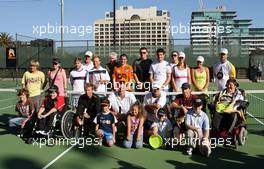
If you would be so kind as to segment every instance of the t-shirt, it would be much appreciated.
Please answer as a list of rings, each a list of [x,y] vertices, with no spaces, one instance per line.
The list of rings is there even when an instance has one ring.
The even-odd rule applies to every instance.
[[[172,125],[169,119],[165,119],[163,122],[159,120],[157,123],[156,121],[156,123],[158,130],[158,134],[162,136],[164,138],[166,138],[170,136],[170,133],[172,129]]]
[[[150,81],[149,80],[149,70],[152,63],[152,60],[150,59],[142,60],[138,59],[134,61],[133,68],[134,72],[137,76],[139,81],[142,82]]]
[[[213,66],[214,75],[218,90],[220,90],[220,91],[226,88],[226,83],[229,78],[235,78],[236,76],[236,71],[234,66],[231,62],[227,61],[224,63],[218,63]],[[222,78],[218,78],[216,77],[221,77],[222,74]]]
[[[189,76],[188,75],[188,69],[190,68],[186,67],[186,68],[181,70],[176,66],[174,66],[172,70],[172,72],[175,78],[175,82],[177,87],[177,90],[181,90],[181,87],[183,83],[188,83]]]
[[[112,124],[118,123],[117,122],[117,120],[115,116],[110,112],[104,113],[106,112],[103,112],[99,113],[96,117],[93,122],[96,124],[99,124],[99,129],[103,130],[105,132],[111,133],[113,132],[112,128]]]
[[[116,82],[120,82],[122,81],[126,83],[130,82],[133,78],[133,70],[131,65],[125,64],[127,65],[121,66],[122,65],[117,66],[114,68],[114,72],[112,76],[112,77]]]
[[[149,73],[152,73],[153,75],[154,84],[155,83],[159,83],[157,84],[163,85],[165,82],[167,78],[167,74],[170,73],[171,73],[171,68],[168,62],[166,61],[159,62],[155,61],[157,62],[152,63],[150,67]],[[168,85],[164,87],[166,88],[164,89],[168,89]]]
[[[194,100],[197,98],[196,96],[191,94],[189,98],[184,98],[183,94],[179,94],[181,95],[177,95],[175,100],[174,101],[176,104],[180,106],[181,105],[185,106],[186,107],[192,107],[193,105]],[[176,111],[175,114],[176,118],[180,113],[182,115],[183,113],[181,109],[180,112]]]
[[[143,106],[150,104],[156,103],[157,104],[161,106],[162,107],[164,107],[166,103],[166,92],[162,91],[160,91],[160,97],[156,98],[152,96],[154,95],[150,92],[148,93],[144,96]]]
[[[117,112],[123,114],[127,114],[129,111],[132,105],[136,102],[136,98],[134,94],[130,92],[126,91],[125,94],[125,96],[122,100],[119,96],[117,92],[114,92],[109,95],[108,99],[110,102],[111,109],[115,112]]]
[[[59,91],[59,95],[61,96],[65,96],[64,83],[64,79],[63,75],[65,72],[65,70],[63,69],[59,69],[59,70],[58,74],[56,69],[56,71],[52,71],[48,72],[48,77],[50,81],[50,83],[52,82],[56,74],[56,79],[54,81],[54,85],[56,85],[58,87]]]
[[[45,108],[45,111],[48,112],[53,108],[58,109],[56,110],[61,111],[63,108],[65,104],[64,99],[65,98],[61,96],[57,96],[57,98],[55,99],[51,99],[50,97],[46,96],[41,105],[41,107]]]
[[[190,125],[198,129],[210,130],[209,129],[209,121],[208,117],[205,112],[201,111],[199,114],[197,113],[192,109],[188,111],[186,116],[185,123],[186,125]]]
[[[23,101],[18,101],[15,108],[15,111],[19,113],[20,116],[25,117],[29,117],[35,110],[36,109],[34,104],[29,98],[24,105],[22,102]]]
[[[104,92],[108,91],[106,89],[106,84],[100,84],[100,80],[105,80],[110,81],[110,77],[106,69],[100,66],[98,69],[92,68],[92,69],[88,71],[87,76],[87,83],[91,83],[95,85],[96,87],[95,91],[100,92]]]
[[[84,70],[88,71],[92,69],[94,67],[93,62],[89,62],[91,63],[87,65],[88,64],[84,64],[83,67]]]
[[[41,94],[41,90],[45,81],[45,77],[44,73],[40,71],[35,71],[37,72],[32,73],[28,71],[26,71],[23,76],[22,79],[22,85],[26,85],[24,86],[28,89],[29,93],[29,96],[32,97],[37,96]]]
[[[111,80],[112,83],[112,76],[114,72],[114,67],[118,66],[118,64],[116,61],[112,63],[107,63],[106,66],[105,66],[110,76]]]
[[[83,93],[84,91],[84,86],[86,81],[87,71],[83,68],[82,68],[79,70],[73,69],[70,73],[70,81],[74,92],[78,92]]]

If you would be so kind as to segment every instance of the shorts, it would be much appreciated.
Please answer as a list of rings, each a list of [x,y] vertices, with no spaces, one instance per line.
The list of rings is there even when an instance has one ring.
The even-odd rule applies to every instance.
[[[100,129],[100,131],[103,135],[103,140],[107,142],[108,141],[114,140],[113,139],[113,134],[109,132],[105,132],[105,131]]]

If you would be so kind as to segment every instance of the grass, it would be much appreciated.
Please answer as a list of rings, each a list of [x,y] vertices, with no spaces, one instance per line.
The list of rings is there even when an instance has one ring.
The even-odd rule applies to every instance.
[[[111,148],[96,146],[88,146],[82,149],[75,147],[67,153],[61,158],[48,168],[53,169],[61,168],[66,169],[82,169],[86,168],[91,169],[116,168],[125,169],[123,168],[136,169],[149,168],[184,169],[188,168],[203,169],[211,168],[220,169],[231,169],[238,168],[242,169],[253,168],[263,168],[261,164],[264,158],[264,149],[263,145],[264,139],[264,129],[262,125],[258,124],[255,120],[251,118],[247,120],[249,132],[249,136],[245,146],[240,147],[236,150],[231,148],[220,147],[214,148],[211,158],[205,158],[195,154],[191,157],[184,155],[182,148],[176,148],[173,150],[166,150],[160,149],[156,150],[152,150],[148,148],[138,149],[125,149],[118,146],[115,146]],[[5,108],[16,103],[16,93],[4,92],[0,92],[0,119],[0,143],[1,147],[0,156],[0,169],[26,169],[30,168],[35,169],[43,167],[68,148],[67,146],[44,147],[40,148],[36,146],[26,144],[18,137],[9,133],[6,124],[9,117],[15,116],[14,107]],[[250,106],[251,110],[254,114],[263,116],[263,102],[255,100]],[[263,83],[241,83],[241,88],[248,89],[263,89]],[[0,86],[4,85],[5,88],[10,88],[13,82],[2,83],[4,82],[0,80]],[[257,96],[264,99],[264,94],[258,94]]]

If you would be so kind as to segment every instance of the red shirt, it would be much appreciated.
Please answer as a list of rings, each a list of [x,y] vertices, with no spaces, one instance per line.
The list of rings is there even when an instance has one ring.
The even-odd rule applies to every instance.
[[[42,103],[41,107],[44,107],[45,109],[45,111],[49,111],[53,108],[58,109],[56,110],[61,111],[65,105],[64,97],[62,96],[57,96],[57,98],[53,100],[52,101],[49,97],[45,97],[44,101]]]
[[[181,94],[179,95],[177,95],[175,100],[174,101],[176,104],[180,106],[181,105],[185,106],[186,107],[192,107],[193,105],[194,100],[197,98],[196,96],[191,94],[189,98],[183,98],[185,97]]]

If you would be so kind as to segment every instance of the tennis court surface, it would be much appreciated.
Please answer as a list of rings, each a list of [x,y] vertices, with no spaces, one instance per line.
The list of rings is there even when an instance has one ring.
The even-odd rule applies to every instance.
[[[1,90],[0,95],[0,143],[1,147],[0,154],[0,169],[29,169],[46,168],[55,169],[59,168],[68,169],[81,169],[86,168],[90,169],[117,168],[128,168],[132,169],[151,168],[175,168],[179,169],[184,168],[213,168],[217,169],[223,168],[227,169],[242,168],[261,168],[264,157],[264,123],[264,92],[259,90],[263,89],[263,83],[252,83],[246,82],[240,83],[240,87],[247,90],[257,90],[258,92],[246,94],[250,104],[248,111],[253,115],[249,116],[247,121],[249,134],[245,146],[241,146],[236,149],[220,146],[214,149],[211,156],[208,158],[203,157],[198,154],[194,154],[191,157],[184,154],[183,148],[176,148],[172,150],[165,150],[161,149],[153,150],[148,148],[138,149],[127,149],[116,146],[110,148],[102,146],[87,146],[83,148],[78,148],[78,146],[56,146],[52,147],[32,145],[25,144],[22,139],[9,133],[7,124],[9,117],[15,117],[14,106],[17,101],[16,93]],[[0,88],[10,89],[15,87],[12,82],[5,82],[1,81]]]

